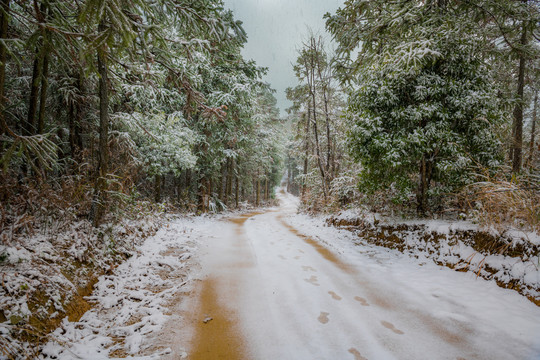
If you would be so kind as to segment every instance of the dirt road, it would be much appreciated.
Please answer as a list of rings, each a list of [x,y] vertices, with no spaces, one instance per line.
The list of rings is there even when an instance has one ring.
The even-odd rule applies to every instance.
[[[485,282],[432,265],[395,264],[393,258],[366,254],[340,254],[322,245],[317,239],[304,235],[302,229],[291,226],[287,220],[295,213],[295,199],[281,192],[281,207],[262,213],[253,213],[224,221],[217,232],[202,247],[200,279],[188,300],[182,304],[182,319],[190,327],[177,334],[192,339],[185,350],[189,359],[368,359],[372,360],[385,359],[539,359],[540,320],[521,315],[523,308],[531,305],[504,290],[487,286]],[[170,346],[174,350],[170,358],[179,358],[172,337]],[[165,328],[174,328],[173,323]]]

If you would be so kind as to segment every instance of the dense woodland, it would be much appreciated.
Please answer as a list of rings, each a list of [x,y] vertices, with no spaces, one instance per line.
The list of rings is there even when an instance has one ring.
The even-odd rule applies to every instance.
[[[257,205],[269,199],[280,178],[283,158],[287,159],[290,189],[300,195],[308,210],[329,210],[360,203],[378,211],[414,211],[420,215],[467,212],[496,221],[510,213],[531,224],[538,223],[538,164],[537,117],[539,77],[538,2],[534,1],[348,1],[334,14],[325,15],[334,44],[327,44],[321,36],[309,35],[300,49],[294,68],[299,85],[286,91],[292,103],[287,124],[280,119],[271,88],[261,80],[265,71],[239,53],[248,36],[221,1],[59,1],[2,1],[0,58],[1,188],[3,226],[24,227],[24,214],[49,213],[70,207],[70,214],[99,224],[105,214],[114,215],[142,200],[164,201],[176,207],[203,212],[238,207],[245,200]],[[292,137],[287,145],[283,136],[285,127]]]
[[[186,1],[182,0],[136,1],[113,0],[79,1],[47,0],[26,1],[4,0],[2,4],[0,66],[0,89],[1,125],[0,161],[2,168],[0,191],[3,227],[25,227],[26,216],[58,214],[69,208],[69,216],[91,220],[96,226],[108,215],[117,215],[143,200],[159,202],[166,200],[171,206],[202,212],[236,207],[248,200],[257,205],[270,198],[270,191],[278,182],[282,142],[279,138],[281,124],[272,91],[261,79],[266,70],[243,58],[240,51],[247,38],[241,25],[220,1]]]
[[[70,215],[99,224],[105,215],[115,216],[144,200],[202,212],[233,208],[248,200],[256,206],[269,199],[280,178],[283,159],[287,159],[289,189],[299,194],[308,210],[320,211],[363,204],[376,211],[415,212],[420,215],[458,213],[498,222],[516,218],[533,226],[538,223],[538,164],[537,117],[539,77],[538,1],[348,1],[334,14],[325,14],[333,44],[311,33],[301,46],[294,68],[299,85],[286,91],[291,102],[288,121],[280,120],[271,88],[261,80],[266,70],[243,58],[240,51],[248,39],[241,25],[220,1],[121,1],[4,0],[2,5],[0,57],[1,189],[3,226],[25,227],[25,214],[33,217],[69,208]],[[292,136],[287,144],[283,136],[286,128]]]
[[[300,49],[295,67],[299,85],[288,90],[287,96],[295,104],[289,109],[294,136],[287,150],[289,180],[295,180],[291,190],[300,194],[307,209],[334,211],[339,208],[362,205],[372,211],[427,216],[465,216],[488,225],[498,225],[502,223],[537,228],[540,220],[539,201],[539,150],[537,117],[539,81],[539,3],[535,1],[474,0],[470,1],[393,1],[348,1],[334,14],[325,14],[327,28],[336,44],[335,52],[320,36],[310,35]]]

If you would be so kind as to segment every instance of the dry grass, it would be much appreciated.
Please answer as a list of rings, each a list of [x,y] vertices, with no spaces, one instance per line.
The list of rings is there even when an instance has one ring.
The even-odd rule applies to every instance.
[[[36,350],[23,347],[18,342],[14,341],[9,337],[0,336],[0,358],[12,360],[25,359],[35,359],[38,354]],[[20,334],[26,334],[26,336],[40,337],[42,339],[46,338],[44,335],[27,326],[7,326],[11,333],[16,332]]]
[[[515,175],[508,180],[503,176],[494,177],[486,177],[485,181],[478,182],[471,185],[465,190],[465,200],[472,212],[475,218],[482,226],[496,229],[501,233],[512,227],[526,231],[530,231],[540,233],[540,177],[537,175],[528,174],[516,177]]]
[[[91,197],[91,185],[78,176],[64,176],[53,182],[48,182],[37,180],[20,183],[12,176],[0,173],[0,231],[1,235],[0,241],[5,244],[11,243],[21,237],[32,235],[36,230],[48,228],[52,226],[60,227],[86,215],[90,204]]]

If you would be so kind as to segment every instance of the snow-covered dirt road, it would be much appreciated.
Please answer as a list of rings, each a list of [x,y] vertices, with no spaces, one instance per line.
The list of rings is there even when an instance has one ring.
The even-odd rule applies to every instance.
[[[146,359],[180,359],[327,360],[446,359],[455,360],[540,359],[540,308],[516,292],[500,288],[493,282],[477,279],[473,273],[462,273],[438,266],[425,257],[414,258],[394,250],[370,245],[355,246],[354,233],[325,226],[323,219],[296,214],[297,199],[281,190],[277,192],[281,205],[274,209],[230,217],[183,217],[173,221],[137,249],[137,254],[116,269],[113,274],[100,277],[91,298],[95,306],[77,322],[65,321],[52,335],[40,359],[106,359],[115,358]]]
[[[540,309],[515,292],[502,289],[469,273],[459,273],[427,262],[423,263],[393,251],[375,247],[363,249],[349,245],[345,232],[322,226],[315,221],[296,215],[296,199],[281,190],[279,208],[261,213],[253,213],[223,221],[212,228],[202,246],[200,279],[189,299],[176,308],[182,317],[166,324],[161,342],[172,349],[170,358],[175,359],[186,350],[189,359],[403,359],[490,359],[540,359]],[[187,343],[179,338],[192,340]]]

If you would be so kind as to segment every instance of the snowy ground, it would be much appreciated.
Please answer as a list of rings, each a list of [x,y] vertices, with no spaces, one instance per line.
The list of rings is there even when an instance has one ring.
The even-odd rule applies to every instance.
[[[77,323],[64,323],[43,352],[51,358],[71,358],[93,359],[117,357],[179,359],[371,359],[540,359],[540,309],[516,292],[499,288],[495,283],[479,279],[470,273],[460,273],[385,248],[373,246],[355,246],[351,232],[324,226],[323,221],[296,214],[297,199],[281,191],[279,208],[230,218],[202,218],[179,220],[144,243],[139,255],[117,268],[114,275],[102,278],[93,296],[98,305]]]
[[[94,308],[83,316],[79,322],[70,322],[64,319],[62,326],[51,335],[51,341],[44,347],[42,359],[90,359],[94,360],[121,357],[148,359],[159,359],[170,350],[165,349],[149,350],[151,346],[146,340],[149,336],[158,332],[169,317],[167,313],[167,305],[170,300],[184,292],[191,279],[187,268],[196,244],[201,241],[199,229],[205,226],[207,218],[202,217],[193,219],[187,218],[174,220],[137,249],[137,254],[115,269],[113,276],[101,276],[90,299],[95,304]]]
[[[486,229],[467,221],[431,220],[407,220],[383,217],[357,209],[351,209],[326,218],[326,222],[350,230],[358,236],[347,241],[363,247],[368,247],[372,244],[395,248],[413,257],[446,265],[459,271],[470,271],[485,279],[497,281],[499,285],[516,290],[540,303],[540,234],[515,230],[508,230],[501,234],[494,229]]]

